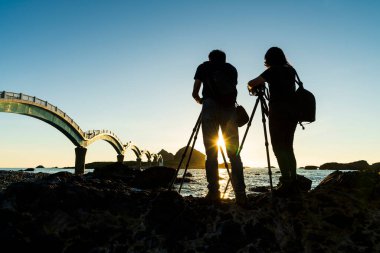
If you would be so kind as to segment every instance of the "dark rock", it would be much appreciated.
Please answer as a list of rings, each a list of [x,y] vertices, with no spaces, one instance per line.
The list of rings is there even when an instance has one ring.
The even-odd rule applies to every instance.
[[[174,156],[173,154],[168,152],[163,149],[157,153],[162,156],[164,162],[170,161],[174,160]]]
[[[334,171],[322,180],[317,187],[324,187],[328,186],[333,187],[340,187],[356,189],[362,189],[371,188],[377,185],[380,177],[379,173],[367,172],[362,172],[354,171],[348,172]]]
[[[380,162],[376,163],[375,163],[371,165],[370,166],[370,170],[374,172],[380,172]]]
[[[309,166],[305,166],[304,169],[307,170],[317,170],[318,168],[318,166],[308,165]]]
[[[189,178],[185,177],[184,178],[180,177],[177,177],[175,181],[175,184],[180,184],[181,182],[185,183],[189,183],[194,181],[193,180]]]
[[[173,191],[141,190],[132,187],[129,180],[119,180],[116,171],[114,175],[89,173],[79,176],[69,173],[57,173],[46,176],[22,172],[0,173],[0,180],[12,178],[21,182],[9,184],[0,196],[0,243],[4,252],[10,249],[15,252],[37,251],[42,252],[219,252],[380,252],[379,236],[380,230],[380,174],[358,171],[343,172],[339,171],[333,172],[315,188],[295,198],[272,198],[270,193],[250,194],[247,201],[254,207],[248,210],[235,205],[234,200],[224,199],[214,205],[204,201],[204,198],[184,197]]]
[[[262,193],[265,192],[269,192],[270,188],[269,190],[269,187],[265,186],[256,186],[258,187],[253,187],[249,188],[249,191]]]
[[[338,210],[336,212],[324,218],[324,220],[333,225],[339,228],[344,229],[348,227],[351,227],[353,223],[353,217],[350,217],[348,216],[344,213]]]
[[[53,181],[68,181],[66,180],[73,178],[71,177],[76,177],[76,175],[72,173],[66,171],[62,171],[60,172],[54,173],[47,176],[46,175],[46,180]]]
[[[147,215],[147,225],[154,228],[160,232],[160,233],[169,231],[172,226],[177,224],[173,223],[176,217],[182,213],[185,206],[184,203],[184,199],[177,192],[173,191],[165,191],[159,193],[152,203],[152,205]]]
[[[230,219],[225,221],[219,225],[220,233],[220,240],[228,244],[236,245],[240,245],[244,243],[245,239],[245,237],[242,230],[241,225],[237,223]]]
[[[175,176],[176,170],[173,168],[161,166],[154,166],[156,167],[151,167],[144,170],[140,173],[132,180],[131,185],[132,185],[137,188],[144,189],[151,189],[163,187],[165,188],[169,186],[169,185],[172,181],[174,176]]]
[[[312,185],[312,181],[304,176],[302,175],[297,174],[297,184],[298,188],[302,191],[305,191],[306,192],[310,190]]]
[[[195,149],[194,148],[192,154],[191,159],[189,164],[189,168],[204,168],[205,162],[205,155],[197,150]],[[175,155],[174,156],[174,160],[178,162],[181,160],[186,148],[187,147],[182,147],[184,148],[179,149]],[[185,168],[186,166],[187,161],[190,154],[190,148],[188,148],[188,149],[185,156],[183,161],[184,161],[181,166],[181,168]]]
[[[23,171],[30,172],[31,172],[35,170],[34,168],[28,168]]]
[[[351,235],[351,239],[355,244],[363,247],[367,247],[371,245],[372,243],[370,239],[371,236],[366,231],[360,230],[355,232]],[[371,252],[373,250],[368,250],[368,252]]]
[[[369,164],[366,161],[362,160],[360,161],[358,161],[350,163],[335,163],[337,162],[326,163],[320,166],[319,169],[322,170],[365,170],[369,168]]]
[[[116,179],[120,180],[129,181],[133,179],[139,174],[142,172],[138,169],[134,169],[125,165],[121,163],[116,162],[106,166],[97,168],[94,169],[93,173],[95,177],[106,179]]]
[[[43,165],[39,165],[35,168],[45,168]]]

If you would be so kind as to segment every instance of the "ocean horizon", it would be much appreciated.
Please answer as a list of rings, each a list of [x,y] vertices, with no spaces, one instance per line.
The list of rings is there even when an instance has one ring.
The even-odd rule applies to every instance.
[[[189,176],[190,182],[184,183],[180,192],[182,196],[188,196],[201,197],[207,195],[207,183],[204,169],[188,169]],[[245,167],[244,172],[245,181],[247,193],[251,193],[253,188],[260,187],[270,187],[268,170],[267,168]],[[335,171],[336,170],[306,170],[302,168],[297,169],[297,174],[304,176],[312,181],[311,189],[314,189],[326,176]],[[74,168],[36,168],[32,171],[24,171],[28,168],[0,168],[0,171],[21,171],[27,173],[51,173],[51,174],[65,171],[66,172],[74,173]],[[224,193],[228,179],[228,174],[226,169],[219,168],[219,175],[220,179],[219,181],[221,193]],[[272,168],[272,182],[274,187],[279,183],[280,172],[278,168]],[[227,198],[234,198],[234,194],[230,183],[224,197]],[[184,173],[184,169],[180,169],[178,173],[178,177],[182,177]],[[89,168],[85,170],[85,174],[93,172],[94,169]],[[175,184],[173,189],[178,190],[180,184]]]

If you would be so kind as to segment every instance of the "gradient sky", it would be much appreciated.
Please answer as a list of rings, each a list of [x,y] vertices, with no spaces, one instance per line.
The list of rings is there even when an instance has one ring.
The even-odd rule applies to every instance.
[[[83,130],[98,129],[109,129],[125,142],[131,141],[139,147],[155,153],[163,149],[173,153],[186,145],[201,108],[191,97],[194,72],[200,63],[207,60],[208,53],[215,48],[226,52],[228,61],[239,71],[238,100],[250,114],[256,98],[248,95],[245,84],[264,70],[263,57],[268,47],[277,46],[283,49],[289,61],[297,70],[306,88],[315,94],[317,102],[317,119],[304,130],[297,128],[294,147],[299,166],[320,165],[326,162],[350,162],[364,159],[371,163],[380,162],[379,104],[380,86],[378,69],[380,65],[379,1],[238,1],[215,0],[169,1],[115,1],[95,0],[35,1],[0,0],[0,90],[20,92],[43,99],[57,106],[75,120]],[[61,132],[45,123],[33,118],[15,114],[0,113],[0,167],[74,166],[74,146]],[[266,159],[261,117],[257,112],[242,152],[244,166],[266,166]],[[116,153],[108,143],[100,141],[88,147],[86,162],[99,161],[116,161]],[[201,133],[195,148],[204,153]],[[135,159],[130,150],[125,160]],[[239,129],[242,137],[246,126]],[[277,164],[271,151],[272,164]]]

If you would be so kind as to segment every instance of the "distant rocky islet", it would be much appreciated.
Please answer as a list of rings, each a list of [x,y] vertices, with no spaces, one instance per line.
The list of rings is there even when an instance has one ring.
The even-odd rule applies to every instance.
[[[300,168],[307,170],[354,170],[367,171],[380,172],[380,162],[375,163],[371,164],[364,160],[355,161],[347,163],[329,162],[323,164],[319,166],[313,165],[307,165]],[[187,152],[185,157],[182,157],[187,147],[183,147],[178,150],[175,154],[173,154],[163,149],[157,153],[162,156],[165,166],[177,168],[181,159],[183,159],[181,167],[182,169],[185,168],[188,160],[191,147],[188,148]],[[192,156],[188,166],[189,169],[204,169],[206,156],[201,152],[193,148]],[[94,168],[103,167],[114,163],[112,162],[95,162],[87,164],[86,165],[87,168]],[[133,166],[135,163],[135,161],[125,161],[124,164],[128,166]],[[45,168],[42,164],[35,167],[38,168]],[[29,168],[25,171],[33,171],[35,168]],[[219,167],[223,167],[226,165],[224,163],[219,165]],[[144,166],[147,166],[147,162],[143,162]],[[65,167],[69,168],[73,169],[73,167]],[[272,168],[276,167],[271,166]]]
[[[374,163],[370,165],[367,161],[363,160],[359,160],[354,162],[346,163],[331,162],[325,163],[319,166],[315,166],[311,165],[305,166],[304,169],[309,170],[317,170],[315,169],[324,170],[352,170],[367,171],[380,172],[380,162]]]
[[[312,165],[308,165],[302,168],[304,169],[309,170],[352,170],[369,171],[380,172],[380,162],[374,163],[370,165],[367,161],[363,160],[346,163],[331,162],[325,163],[319,166]],[[175,155],[166,151],[162,149],[158,154],[159,154],[163,157],[164,163],[168,165],[173,167],[177,166],[182,158],[184,152],[186,148],[184,147],[177,151]],[[188,168],[204,168],[206,156],[198,150],[194,149],[190,163]],[[188,159],[190,148],[189,148],[183,162],[181,168],[184,168],[186,163]],[[224,163],[219,166],[224,166]]]

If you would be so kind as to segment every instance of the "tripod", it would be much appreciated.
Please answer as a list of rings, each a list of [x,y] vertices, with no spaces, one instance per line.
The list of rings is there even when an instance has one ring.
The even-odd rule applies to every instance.
[[[174,175],[172,180],[168,188],[168,190],[171,190],[173,185],[175,182],[177,177],[183,161],[187,153],[187,151],[190,145],[192,140],[193,140],[191,147],[190,153],[188,158],[183,176],[181,182],[180,187],[178,192],[180,193],[189,164],[191,159],[192,154],[199,130],[201,125],[202,113],[203,112],[201,112],[197,120],[192,132],[191,136],[183,153],[179,164]]]
[[[270,184],[270,188],[272,192],[273,190],[272,178],[272,174],[270,162],[268,138],[267,135],[266,118],[264,117],[268,116],[268,108],[266,103],[265,98],[269,96],[265,93],[267,91],[265,87],[260,87],[254,90],[254,94],[250,93],[250,95],[254,95],[258,97],[257,98],[252,112],[246,129],[245,133],[243,137],[242,142],[237,153],[239,155],[242,149],[248,132],[250,127],[259,102],[260,102],[261,108],[262,120],[264,132],[265,143],[268,168],[268,172]]]
[[[199,131],[201,125],[202,117],[202,112],[201,112],[198,118],[194,127],[191,135],[183,154],[182,155],[180,162],[178,166],[171,182],[167,190],[171,190],[173,185],[175,182],[182,164],[186,156],[188,149],[191,143],[191,147],[188,159],[185,168],[180,185],[178,192],[179,194],[181,190],[184,180],[191,158],[194,148],[195,142],[196,142]],[[223,149],[219,145],[219,149],[221,153],[229,176],[229,180],[227,181],[230,181],[231,175],[225,155]],[[224,193],[226,192],[228,185],[227,186]]]
[[[255,90],[255,94],[249,93],[253,95],[257,96],[257,98],[253,109],[245,132],[240,146],[237,151],[237,156],[239,156],[241,151],[242,150],[250,127],[252,123],[253,118],[259,103],[260,103],[264,133],[268,170],[269,179],[270,183],[270,188],[273,192],[272,174],[270,162],[269,149],[268,137],[267,133],[266,120],[266,116],[268,116],[268,108],[265,99],[267,96],[265,93],[266,89],[264,87]],[[193,129],[193,131],[186,147],[180,161],[175,174],[170,185],[169,186],[168,190],[171,190],[174,183],[178,175],[179,170],[186,155],[188,149],[192,140],[193,140],[190,152],[185,169],[181,182],[180,187],[178,192],[180,193],[189,164],[197,137],[200,128],[201,122],[202,112],[201,112]],[[229,184],[231,180],[231,176],[227,162],[222,148],[219,145],[219,149],[222,154],[223,158],[229,177],[223,195],[224,196],[228,188]]]

